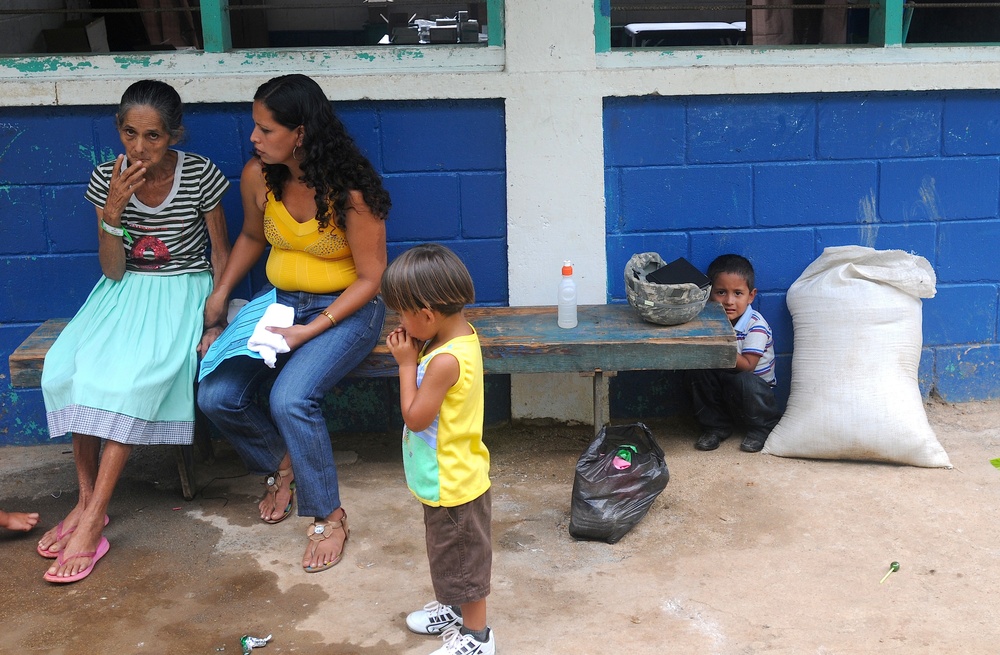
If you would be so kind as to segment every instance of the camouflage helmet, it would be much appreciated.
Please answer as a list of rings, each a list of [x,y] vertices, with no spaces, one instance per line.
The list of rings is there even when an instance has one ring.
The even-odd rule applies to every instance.
[[[624,274],[626,293],[629,304],[634,308],[645,321],[665,325],[675,325],[687,322],[697,316],[704,307],[710,294],[710,288],[702,288],[693,283],[677,284],[659,284],[647,281],[646,276],[666,264],[656,252],[634,254],[625,267]]]

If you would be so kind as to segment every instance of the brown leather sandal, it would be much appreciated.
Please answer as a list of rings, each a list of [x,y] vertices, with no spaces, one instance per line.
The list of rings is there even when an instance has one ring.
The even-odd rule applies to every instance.
[[[321,542],[331,537],[334,530],[342,529],[345,535],[341,550],[337,557],[324,565],[316,567],[312,567],[304,565],[303,568],[306,572],[312,573],[324,571],[334,566],[340,562],[343,556],[347,541],[350,535],[350,529],[347,522],[346,509],[342,518],[336,521],[318,521],[311,523],[307,531],[307,535],[310,541]]]
[[[267,477],[265,483],[267,487],[265,498],[269,495],[275,497],[281,488],[283,479],[289,476],[292,472],[291,468],[278,470],[274,473]],[[294,480],[288,484],[291,493],[288,503],[281,516],[276,519],[262,517],[262,521],[269,524],[276,524],[286,519],[291,513],[295,496],[296,484]]]

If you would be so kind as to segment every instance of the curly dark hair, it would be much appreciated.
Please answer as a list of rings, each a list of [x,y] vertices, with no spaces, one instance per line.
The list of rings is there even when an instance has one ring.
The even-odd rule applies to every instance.
[[[275,121],[289,129],[304,127],[301,165],[302,179],[308,187],[314,189],[318,220],[321,230],[326,228],[332,217],[341,228],[345,228],[345,216],[351,190],[359,190],[374,215],[384,220],[388,217],[391,201],[379,175],[370,162],[360,151],[340,120],[335,116],[330,102],[320,87],[313,79],[301,74],[290,74],[273,78],[261,85],[254,96],[254,101],[260,101],[272,114]],[[280,202],[284,184],[289,181],[291,173],[287,166],[280,164],[262,164],[267,187]]]

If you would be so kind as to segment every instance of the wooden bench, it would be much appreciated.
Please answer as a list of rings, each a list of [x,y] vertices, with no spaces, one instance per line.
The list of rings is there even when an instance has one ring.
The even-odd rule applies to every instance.
[[[9,356],[9,362],[11,386],[17,388],[40,387],[42,371],[45,355],[68,322],[67,318],[54,318],[46,321],[33,331]],[[183,496],[187,500],[192,500],[195,494],[194,455],[193,446],[180,446],[175,449]],[[209,421],[200,411],[196,411],[195,443],[201,452],[204,460],[210,463],[214,458],[214,449],[211,443]]]
[[[480,334],[485,374],[578,373],[593,376],[594,432],[605,425],[608,415],[607,387],[603,377],[622,371],[733,368],[737,354],[735,333],[719,303],[710,302],[696,318],[678,326],[660,326],[643,321],[629,305],[594,305],[578,307],[578,326],[570,330],[557,327],[555,307],[473,307],[466,310],[467,317]],[[39,387],[45,354],[66,323],[67,319],[50,319],[37,328],[9,357],[12,387]],[[391,314],[387,318],[381,339],[369,357],[352,373],[351,377],[393,377],[398,375],[396,363],[385,345],[385,335],[399,324]],[[195,495],[192,446],[178,447],[178,465],[184,498],[190,500]],[[197,411],[195,441],[207,460],[212,458],[212,450],[206,419]]]

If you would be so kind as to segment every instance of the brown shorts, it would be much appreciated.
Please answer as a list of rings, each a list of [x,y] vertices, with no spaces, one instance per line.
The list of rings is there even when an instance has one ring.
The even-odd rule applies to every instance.
[[[454,507],[436,507],[424,506],[424,515],[427,551],[434,593],[438,602],[447,605],[460,605],[481,600],[489,594],[492,561],[491,522],[491,491],[487,490],[483,495],[465,504]]]

